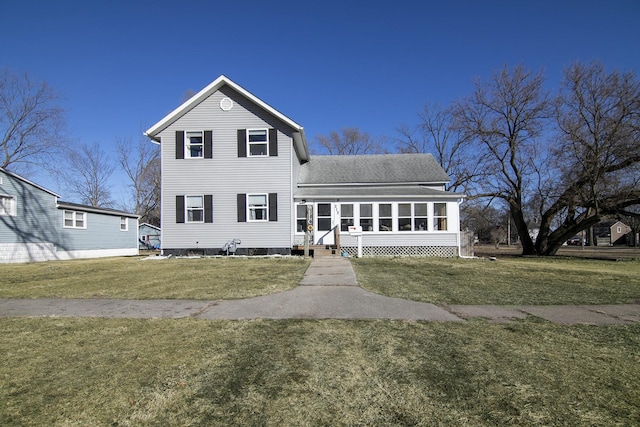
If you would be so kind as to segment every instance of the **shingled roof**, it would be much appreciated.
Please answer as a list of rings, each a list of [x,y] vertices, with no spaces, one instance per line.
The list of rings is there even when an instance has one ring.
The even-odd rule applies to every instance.
[[[365,155],[351,156],[347,155],[321,156],[316,155],[312,156],[310,161],[301,166],[298,182],[299,186],[313,185],[358,184],[446,184],[451,180],[431,154],[384,154],[380,155]]]

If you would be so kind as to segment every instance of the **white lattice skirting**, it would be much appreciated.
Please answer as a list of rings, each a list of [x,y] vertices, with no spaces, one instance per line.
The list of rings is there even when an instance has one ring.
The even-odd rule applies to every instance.
[[[417,256],[440,257],[457,257],[457,247],[424,246],[363,246],[362,251],[364,257],[371,256]],[[357,247],[347,246],[341,246],[341,250],[347,252],[350,256],[355,257],[357,254]]]

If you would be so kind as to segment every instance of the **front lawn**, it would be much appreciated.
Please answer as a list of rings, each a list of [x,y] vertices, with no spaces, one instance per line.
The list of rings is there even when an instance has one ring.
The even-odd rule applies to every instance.
[[[491,261],[484,259],[400,258],[365,258],[351,260],[359,283],[364,288],[383,295],[437,304],[546,305],[563,304],[610,304],[640,302],[640,261],[601,261],[571,258],[513,258]]]
[[[0,298],[108,298],[131,299],[195,299],[210,300],[244,298],[274,293],[294,288],[301,280],[309,264],[308,260],[292,257],[255,258],[251,259],[241,257],[215,258],[150,260],[144,261],[137,257],[129,258],[109,258],[2,265],[2,278],[0,285]]]
[[[0,347],[3,351],[0,375],[0,426],[50,425],[135,426],[233,426],[276,425],[281,426],[458,425],[481,426],[512,425],[640,425],[640,389],[636,384],[640,373],[640,326],[558,326],[533,319],[501,325],[476,320],[461,323],[321,320],[242,321],[87,319],[24,318],[0,320]]]

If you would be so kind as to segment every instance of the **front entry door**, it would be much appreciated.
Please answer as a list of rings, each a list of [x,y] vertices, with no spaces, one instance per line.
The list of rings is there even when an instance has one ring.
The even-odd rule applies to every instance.
[[[316,222],[315,231],[315,244],[326,245],[334,245],[334,233],[333,229],[337,222],[337,217],[338,215],[336,211],[337,205],[329,202],[317,203],[316,208],[316,214],[315,218]]]

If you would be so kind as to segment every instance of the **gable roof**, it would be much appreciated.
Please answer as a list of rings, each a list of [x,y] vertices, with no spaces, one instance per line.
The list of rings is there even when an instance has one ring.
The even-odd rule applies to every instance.
[[[303,160],[308,160],[309,155],[304,128],[257,97],[235,83],[225,76],[221,75],[215,80],[199,92],[170,113],[146,131],[144,135],[159,143],[158,135],[165,129],[204,100],[224,86],[228,86],[270,114],[274,116],[292,128],[294,131],[293,137],[296,148]]]
[[[138,215],[123,211],[109,208],[104,208],[96,207],[80,204],[69,202],[62,201],[58,201],[57,206],[58,209],[67,209],[103,214],[118,216],[122,216],[139,219],[139,215]]]
[[[58,198],[60,197],[60,196],[52,191],[29,180],[19,175],[9,171],[1,167],[0,166],[0,171],[4,172],[7,175],[24,182],[32,186],[52,195]]]
[[[313,156],[311,161],[302,165],[300,170],[298,183],[299,187],[328,185],[332,186],[356,184],[365,185],[379,185],[436,184],[446,184],[451,180],[431,154],[384,154],[382,155],[334,155]]]

